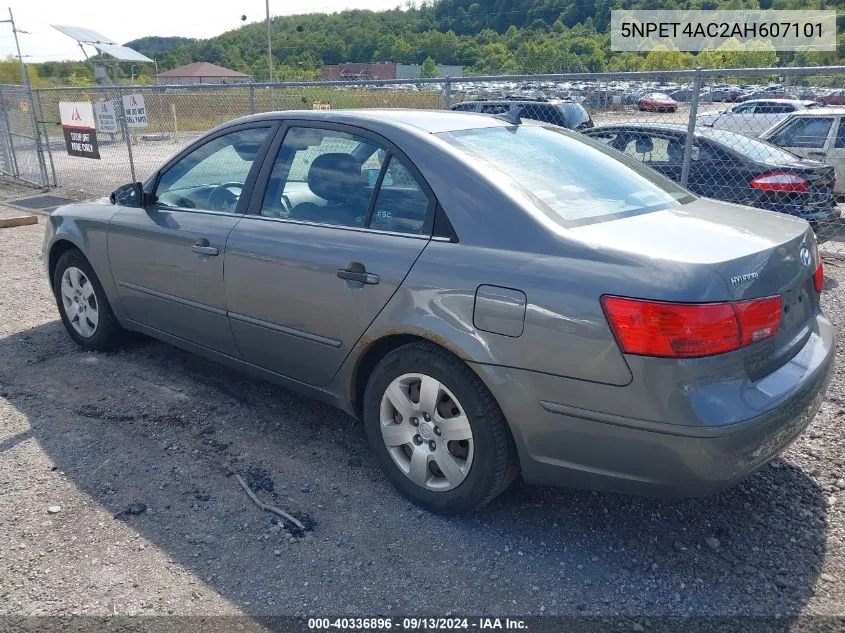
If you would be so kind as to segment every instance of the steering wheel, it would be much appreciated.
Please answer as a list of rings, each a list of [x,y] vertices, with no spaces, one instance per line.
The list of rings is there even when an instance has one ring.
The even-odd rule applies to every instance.
[[[208,199],[208,203],[211,209],[227,211],[233,210],[236,206],[245,184],[238,182],[227,182],[216,186],[209,194]],[[237,189],[238,193],[234,193],[232,189]]]

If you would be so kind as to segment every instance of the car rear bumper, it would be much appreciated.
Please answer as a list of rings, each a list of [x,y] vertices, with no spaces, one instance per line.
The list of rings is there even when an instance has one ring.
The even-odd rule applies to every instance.
[[[571,389],[555,389],[554,381],[562,379],[527,371],[482,365],[475,366],[495,394],[510,424],[519,452],[523,475],[528,483],[582,487],[640,494],[694,496],[709,493],[736,483],[783,451],[808,425],[820,407],[833,365],[835,343],[832,325],[819,313],[814,330],[801,350],[786,364],[756,383],[749,383],[746,389],[781,389],[786,394],[774,408],[739,422],[720,426],[683,426],[663,421],[638,420],[621,415],[587,410],[554,401],[556,396]]]

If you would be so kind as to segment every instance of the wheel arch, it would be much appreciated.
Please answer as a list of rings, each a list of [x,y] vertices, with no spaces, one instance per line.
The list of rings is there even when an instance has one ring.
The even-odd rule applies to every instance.
[[[58,261],[64,253],[70,250],[78,250],[85,259],[90,262],[78,245],[66,237],[58,237],[50,247],[48,257],[47,267],[50,284],[52,287],[53,279]]]
[[[362,415],[363,399],[365,389],[370,376],[379,361],[392,351],[398,348],[411,343],[427,343],[445,350],[463,362],[466,362],[466,355],[442,338],[423,332],[394,332],[363,342],[362,350],[358,353],[348,379],[347,396],[354,414],[360,419]],[[466,364],[475,371],[470,363]]]

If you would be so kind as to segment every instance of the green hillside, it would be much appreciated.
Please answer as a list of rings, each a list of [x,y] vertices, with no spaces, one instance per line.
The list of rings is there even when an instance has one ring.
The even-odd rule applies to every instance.
[[[682,68],[836,64],[845,61],[845,12],[839,15],[839,51],[827,53],[776,53],[770,49],[753,52],[709,52],[701,54],[653,52],[648,55],[611,52],[608,31],[611,8],[640,9],[833,9],[841,6],[841,0],[491,0],[443,0],[416,5],[410,0],[405,8],[379,12],[354,10],[338,13],[275,17],[272,22],[275,80],[316,78],[323,63],[387,61],[421,64],[429,58],[441,64],[462,64],[468,74],[577,72],[616,70],[654,70]],[[147,37],[128,44],[157,59],[160,71],[196,61],[206,61],[251,74],[257,80],[267,80],[266,23],[255,22],[206,40],[180,41],[176,38]],[[151,80],[154,70],[143,68],[142,79]],[[84,67],[75,78],[84,82]]]

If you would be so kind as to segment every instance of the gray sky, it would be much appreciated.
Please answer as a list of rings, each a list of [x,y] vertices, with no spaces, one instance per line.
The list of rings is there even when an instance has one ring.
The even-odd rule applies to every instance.
[[[36,62],[83,58],[75,41],[52,28],[51,24],[87,27],[122,44],[136,38],[149,35],[207,38],[242,25],[240,15],[247,14],[247,23],[264,20],[265,13],[265,0],[14,0],[10,5],[0,4],[1,19],[8,18],[5,6],[11,6],[17,27],[30,33],[20,35],[21,49],[26,61]],[[312,12],[335,12],[350,8],[371,9],[389,9],[402,4],[400,0],[270,0],[270,11],[273,16]],[[9,24],[0,24],[0,58],[15,53],[14,42]]]

